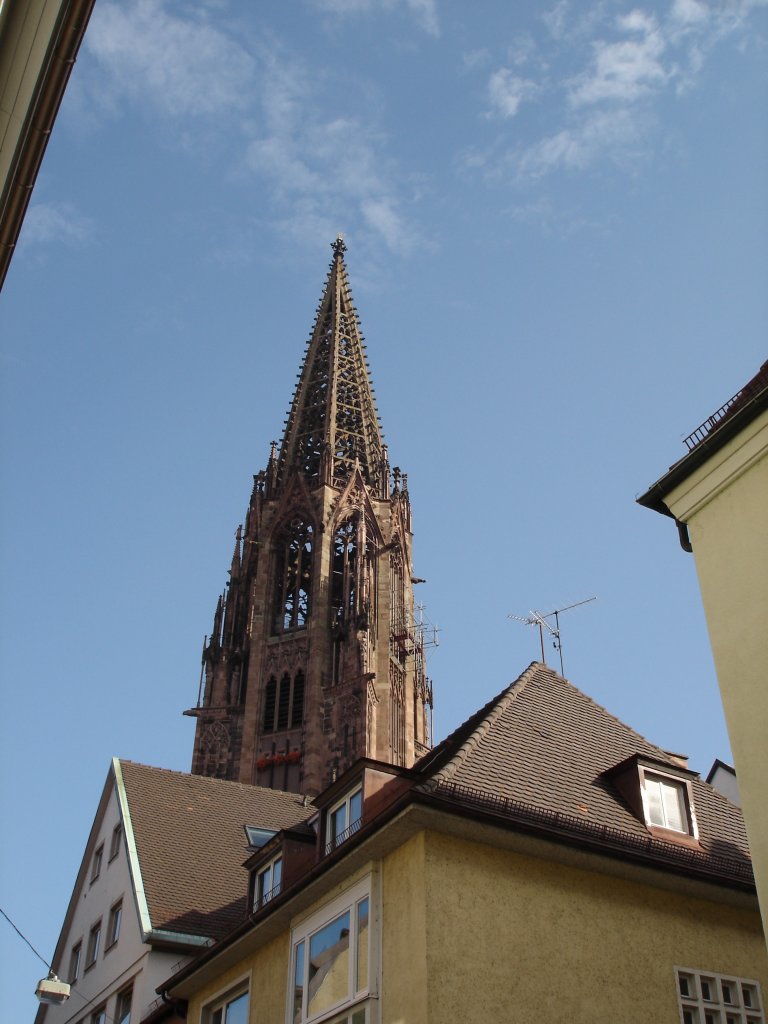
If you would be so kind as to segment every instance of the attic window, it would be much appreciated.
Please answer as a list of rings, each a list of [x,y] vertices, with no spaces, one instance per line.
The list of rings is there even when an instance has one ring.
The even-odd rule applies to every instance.
[[[692,783],[697,774],[680,764],[643,754],[634,754],[605,773],[606,779],[622,798],[627,806],[655,838],[695,848],[699,847]]]
[[[648,819],[650,824],[682,832],[689,832],[687,820],[684,786],[682,782],[647,773],[645,773],[645,790],[648,812]]]
[[[649,828],[657,828],[683,835],[696,836],[694,817],[691,811],[691,795],[687,781],[668,775],[655,772],[641,765],[641,792],[646,823]]]
[[[326,853],[330,853],[334,849],[349,838],[359,830],[362,822],[362,787],[358,786],[329,809],[327,819]]]
[[[259,870],[256,874],[253,897],[253,910],[255,911],[279,895],[281,890],[282,868],[282,856],[277,856]]]
[[[260,849],[277,834],[276,830],[272,830],[249,825],[245,825],[244,827],[249,847],[255,850]]]

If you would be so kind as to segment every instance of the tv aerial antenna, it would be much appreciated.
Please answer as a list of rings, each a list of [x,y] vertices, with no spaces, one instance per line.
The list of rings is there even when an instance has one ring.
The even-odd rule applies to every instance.
[[[596,595],[561,608],[555,609],[547,613],[542,613],[536,610],[531,610],[528,617],[508,614],[507,618],[529,625],[537,626],[539,631],[542,663],[546,665],[546,660],[544,640],[545,629],[552,638],[552,645],[559,655],[561,673],[564,677],[563,656],[559,618],[560,614],[596,600]],[[554,618],[554,626],[549,622]]]

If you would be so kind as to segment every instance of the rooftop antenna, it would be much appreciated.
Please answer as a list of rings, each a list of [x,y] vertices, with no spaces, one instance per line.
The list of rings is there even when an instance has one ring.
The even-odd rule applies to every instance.
[[[596,600],[596,595],[567,606],[553,610],[547,613],[541,613],[536,610],[531,610],[528,617],[509,614],[507,618],[529,625],[535,625],[539,629],[542,663],[546,665],[546,660],[544,642],[544,630],[546,629],[553,639],[553,646],[559,655],[561,674],[564,678],[564,671],[561,633],[558,616],[564,612]],[[552,619],[556,620],[553,627],[547,620]]]

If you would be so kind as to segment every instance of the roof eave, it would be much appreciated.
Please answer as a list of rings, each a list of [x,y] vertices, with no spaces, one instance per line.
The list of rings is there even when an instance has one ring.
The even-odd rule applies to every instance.
[[[667,496],[758,416],[768,408],[768,388],[766,388],[730,416],[708,436],[698,443],[695,448],[676,463],[644,493],[635,499],[642,506],[674,519],[674,515],[666,503]]]

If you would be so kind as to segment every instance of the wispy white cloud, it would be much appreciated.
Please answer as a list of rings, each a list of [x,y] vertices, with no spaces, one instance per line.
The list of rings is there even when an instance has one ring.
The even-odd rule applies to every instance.
[[[635,10],[617,20],[617,28],[626,37],[616,41],[597,40],[593,44],[593,59],[587,71],[580,76],[569,91],[569,99],[574,105],[591,104],[607,101],[630,103],[663,86],[669,76],[662,63],[666,43],[655,17],[639,10]]]
[[[85,41],[99,66],[108,103],[136,102],[148,111],[176,121],[180,145],[211,127],[225,127],[242,140],[241,172],[256,176],[272,197],[273,221],[285,232],[350,227],[356,222],[388,248],[414,246],[417,236],[402,214],[408,189],[388,153],[388,141],[367,113],[364,118],[356,108],[358,97],[339,88],[340,73],[331,67],[302,65],[274,36],[253,37],[246,45],[220,17],[213,25],[205,5],[179,6],[171,0],[139,0],[129,5],[106,0],[97,7]],[[434,0],[402,0],[426,31],[437,32],[437,13]],[[375,0],[312,0],[317,5],[339,14],[372,9]],[[376,0],[387,10],[396,0]],[[236,174],[230,163],[226,173]]]
[[[280,209],[281,226],[293,233],[334,224],[334,231],[357,220],[391,249],[407,249],[416,244],[416,236],[401,212],[404,203],[403,186],[393,162],[388,158],[386,136],[356,115],[327,117],[316,97],[321,84],[310,76],[304,67],[284,53],[273,50],[264,56],[264,71],[259,92],[263,111],[262,130],[256,132],[247,145],[246,166],[265,181]]]
[[[463,166],[487,175],[512,174],[516,179],[539,178],[555,170],[583,170],[605,158],[627,167],[654,148],[655,129],[664,119],[662,104],[677,93],[694,88],[709,55],[725,38],[745,36],[753,9],[768,5],[768,0],[728,0],[722,3],[705,0],[668,0],[663,10],[639,4],[616,14],[617,3],[600,0],[587,6],[568,0],[559,0],[541,15],[545,32],[532,47],[530,39],[521,47],[516,42],[508,49],[506,62],[492,70],[486,82],[492,113],[502,119],[513,118],[524,101],[536,96],[541,134],[526,144],[511,136],[504,146],[502,133],[485,152],[477,150],[463,155]],[[555,75],[554,68],[566,69]]]
[[[81,214],[69,204],[50,204],[42,202],[33,202],[26,213],[20,241],[24,247],[62,242],[68,245],[80,246],[88,243],[94,235],[94,226],[93,221]]]
[[[488,94],[491,106],[490,113],[503,118],[509,118],[515,116],[522,102],[536,93],[537,89],[536,83],[528,79],[521,77],[508,68],[503,67],[491,74],[488,83]]]
[[[248,106],[255,69],[254,59],[237,41],[207,20],[205,9],[192,5],[181,15],[174,13],[163,0],[137,0],[135,4],[97,3],[85,40],[87,47],[105,73],[107,90],[145,102],[172,116],[206,116],[241,110]]]
[[[423,31],[435,37],[440,34],[439,18],[436,0],[310,0],[313,6],[323,11],[339,16],[347,16],[353,14],[371,13],[377,10],[389,11],[403,6],[409,10]]]

